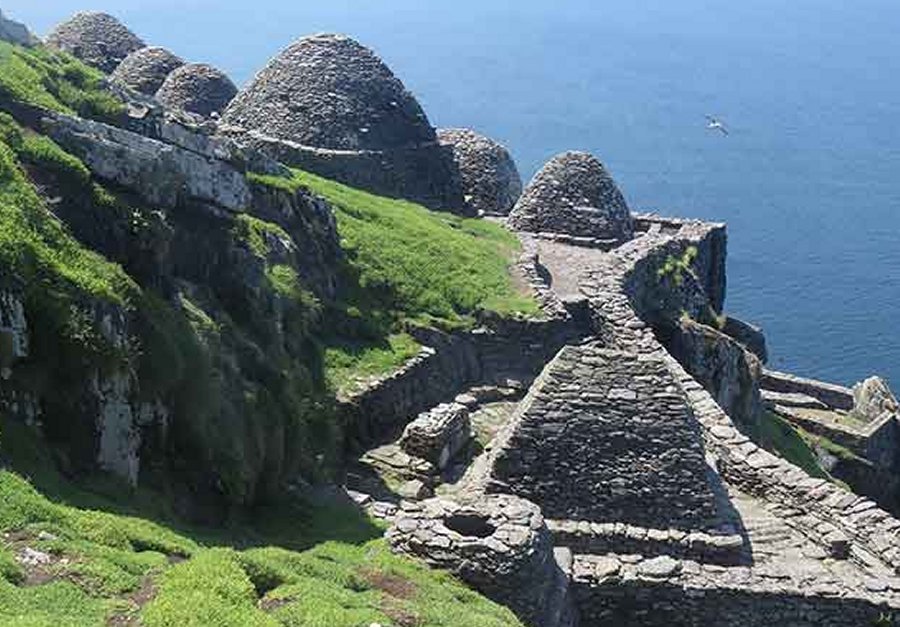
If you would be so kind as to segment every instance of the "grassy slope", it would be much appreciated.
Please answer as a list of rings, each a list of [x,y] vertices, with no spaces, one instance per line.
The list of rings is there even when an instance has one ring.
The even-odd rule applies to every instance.
[[[775,414],[767,411],[762,414],[759,435],[759,442],[763,447],[800,467],[811,476],[826,479],[846,489],[853,491],[847,484],[829,473],[821,464],[815,450],[821,448],[826,452],[839,458],[850,459],[857,457],[854,453],[822,436],[813,434],[792,425],[786,420]]]
[[[482,598],[447,575],[390,554],[375,525],[350,509],[335,505],[310,508],[298,502],[258,512],[255,524],[234,524],[228,529],[192,529],[180,525],[165,513],[152,494],[127,494],[112,484],[95,483],[95,493],[72,486],[54,472],[48,454],[23,425],[4,424],[0,450],[13,469],[0,470],[0,622],[9,627],[104,625],[114,615],[123,625],[138,618],[148,627],[287,625],[310,627],[357,627],[371,624],[469,627],[520,626],[509,611]],[[52,563],[38,568],[21,567],[13,558],[27,547],[52,555]]]
[[[110,121],[118,118],[124,108],[122,103],[100,87],[104,77],[100,72],[83,64],[67,54],[41,47],[26,49],[4,42],[0,42],[0,97],[16,103],[34,105],[61,112]]]
[[[410,324],[455,328],[471,327],[479,309],[506,315],[536,316],[541,312],[535,300],[516,288],[509,270],[520,247],[517,238],[503,227],[483,220],[462,218],[448,213],[431,211],[415,203],[377,196],[305,172],[295,171],[293,179],[253,176],[257,181],[290,189],[306,187],[327,199],[335,210],[342,245],[349,259],[345,284],[355,286],[342,295],[342,302],[329,316],[330,327],[326,343],[326,362],[331,382],[339,389],[348,389],[358,379],[392,370],[417,353],[418,345],[402,330]]]

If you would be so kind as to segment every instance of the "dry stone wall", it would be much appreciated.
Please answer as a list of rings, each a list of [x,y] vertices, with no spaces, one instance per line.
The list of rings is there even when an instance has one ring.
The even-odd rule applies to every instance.
[[[576,347],[565,347],[543,372],[498,443],[487,488],[488,492],[510,493],[537,503],[547,517],[598,522],[621,522],[651,528],[705,529],[715,525],[718,519],[714,496],[708,483],[699,429],[664,365],[657,360],[645,360],[631,353],[605,350],[594,344]]]

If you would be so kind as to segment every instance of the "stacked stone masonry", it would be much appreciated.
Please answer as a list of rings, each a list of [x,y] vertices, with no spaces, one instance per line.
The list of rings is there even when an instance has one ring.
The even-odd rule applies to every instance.
[[[900,611],[900,523],[870,500],[816,478],[754,444],[717,402],[716,385],[700,382],[688,372],[695,364],[691,358],[676,359],[662,343],[685,311],[696,321],[721,312],[724,296],[724,226],[643,215],[635,220],[636,237],[615,249],[587,248],[525,235],[559,300],[569,303],[586,298],[595,341],[564,348],[533,385],[511,422],[494,443],[490,469],[470,495],[456,497],[478,511],[478,494],[506,491],[533,499],[542,508],[562,571],[569,574],[569,592],[582,625],[847,625],[894,624]],[[687,481],[696,483],[701,476],[710,488],[714,524],[704,529],[698,519],[685,521],[687,529],[665,524],[636,524],[619,511],[617,521],[577,519],[594,499],[609,499],[610,488],[634,480],[633,474],[594,482],[596,463],[579,469],[580,453],[560,454],[553,465],[540,463],[544,441],[590,438],[591,417],[618,412],[631,432],[648,429],[648,414],[677,418],[697,437],[698,448],[687,447],[696,465]],[[691,247],[697,251],[691,268],[681,282],[659,280],[659,270],[669,258],[681,258]],[[645,413],[636,402],[653,376],[653,391],[672,399],[672,407]],[[585,490],[566,517],[551,513],[566,491]],[[668,476],[656,481],[648,476],[650,489],[632,499],[653,511],[653,490],[664,489]],[[440,550],[440,564],[452,569],[467,561],[450,546]],[[469,583],[513,607],[522,601],[498,594],[477,578]],[[515,474],[502,467],[506,456],[520,457]],[[618,450],[594,460],[614,466]],[[394,529],[407,524],[408,513],[399,510]],[[416,553],[428,559],[432,550],[425,545]],[[668,516],[678,518],[683,510],[678,504]],[[755,388],[768,374],[761,374],[751,383]],[[597,375],[598,363],[610,368]],[[578,356],[599,362],[587,365]],[[566,426],[578,424],[569,436]],[[395,549],[410,552],[402,542]]]
[[[565,347],[543,372],[497,445],[488,491],[514,494],[537,503],[547,517],[595,522],[619,522],[653,528],[706,529],[714,526],[718,518],[712,490],[707,481],[703,451],[698,427],[664,364],[657,359],[646,360],[627,352],[605,350],[595,344]]]

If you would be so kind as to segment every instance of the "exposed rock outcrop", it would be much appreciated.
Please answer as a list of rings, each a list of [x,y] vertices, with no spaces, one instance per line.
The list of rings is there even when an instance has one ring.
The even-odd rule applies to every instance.
[[[111,80],[145,95],[153,96],[160,88],[170,73],[185,64],[183,60],[165,48],[154,46],[142,48],[131,53],[120,63],[111,76]]]
[[[223,116],[224,132],[240,137],[248,145],[268,152],[282,161],[380,194],[411,199],[432,207],[466,211],[458,174],[452,159],[452,151],[439,144],[434,131],[420,105],[391,71],[372,51],[344,35],[322,34],[300,39],[271,60],[229,105]]]
[[[706,388],[722,408],[732,419],[751,430],[756,428],[762,406],[759,384],[761,368],[758,358],[733,339],[711,327],[683,317],[666,347],[693,377]]]
[[[509,225],[514,229],[532,232],[549,232],[616,242],[626,241],[633,236],[634,229],[630,213],[623,196],[603,165],[596,157],[584,152],[568,152],[555,156],[534,176],[510,214]]]
[[[99,12],[79,12],[66,21],[56,26],[46,38],[47,44],[65,51],[106,73],[110,73],[131,53],[146,46],[144,42],[114,17],[108,14]]]
[[[191,63],[180,66],[169,74],[157,92],[156,97],[164,106],[205,117],[222,112],[237,93],[237,89],[233,82],[221,71],[207,64]]]
[[[453,151],[455,161],[459,170],[466,199],[473,208],[481,213],[495,215],[507,215],[522,194],[522,181],[515,163],[507,149],[497,142],[470,129],[439,129],[438,136],[440,143],[450,147]]]
[[[876,420],[884,413],[898,413],[900,406],[886,382],[882,378],[875,376],[866,379],[856,384],[853,388],[854,405],[853,413],[867,420]]]
[[[25,25],[5,17],[1,9],[0,11],[0,40],[14,44],[29,47],[39,44],[40,40],[34,35],[30,31]]]
[[[49,135],[84,161],[97,176],[135,190],[148,202],[168,207],[174,207],[190,199],[204,201],[225,209],[236,211],[246,208],[250,202],[249,187],[243,172],[226,162],[209,158],[201,154],[105,124],[61,114],[48,114],[43,122]]]

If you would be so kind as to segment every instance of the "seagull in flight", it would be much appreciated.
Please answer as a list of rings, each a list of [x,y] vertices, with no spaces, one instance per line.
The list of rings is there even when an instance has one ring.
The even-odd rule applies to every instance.
[[[729,131],[722,122],[713,116],[709,115],[705,115],[708,122],[706,128],[710,130],[718,130],[725,136],[729,136]]]

